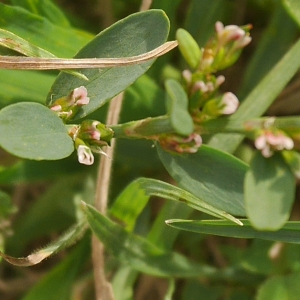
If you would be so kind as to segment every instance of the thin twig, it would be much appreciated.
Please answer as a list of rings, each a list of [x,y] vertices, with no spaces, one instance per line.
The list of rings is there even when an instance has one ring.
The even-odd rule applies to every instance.
[[[105,273],[104,245],[93,235],[92,244],[93,254],[92,252],[93,259],[94,271],[95,285],[97,300],[110,300],[114,299],[113,292],[110,283],[106,280]],[[109,192],[110,181],[111,175],[112,159],[102,156],[100,162],[98,173],[95,206],[102,214],[106,214]],[[121,108],[123,96],[123,93],[121,93],[117,96],[111,100],[108,112],[106,123],[108,125],[112,125],[118,123],[119,116]],[[107,148],[106,151],[107,155],[111,158],[113,158],[115,143],[114,138],[111,143],[111,147]]]
[[[94,270],[94,275],[96,294],[96,300],[113,300],[114,297],[111,285],[106,279],[105,272],[104,246],[94,235],[92,241],[92,255]],[[108,199],[112,165],[112,161],[115,145],[115,139],[111,142],[111,147],[107,149],[106,153],[111,159],[102,156],[99,167],[97,182],[97,188],[96,193],[95,206],[101,213],[106,214]],[[106,125],[113,125],[118,123],[124,93],[122,93],[111,100],[107,116]],[[166,53],[178,45],[174,42],[165,47],[162,52],[159,51],[160,55]],[[145,10],[150,7],[152,0],[143,2],[148,2],[148,6],[144,6],[143,9]]]
[[[150,9],[152,2],[152,0],[142,0],[141,6],[140,7],[140,11],[145,11],[149,9]]]

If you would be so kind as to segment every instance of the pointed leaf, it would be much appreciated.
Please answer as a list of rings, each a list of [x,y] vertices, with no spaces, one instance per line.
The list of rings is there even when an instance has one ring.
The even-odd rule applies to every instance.
[[[268,240],[273,241],[278,241],[283,242],[300,244],[300,222],[288,222],[279,230],[275,232],[269,231],[258,231],[253,228],[248,220],[240,220],[243,222],[243,226],[238,226],[227,221],[215,220],[200,221],[194,220],[181,220],[174,219],[166,221],[166,224],[178,229],[193,232],[204,234],[209,234],[222,236],[226,237],[245,238],[256,238]]]
[[[289,219],[295,194],[295,180],[292,173],[280,154],[276,154],[269,158],[265,158],[257,150],[250,164],[250,167],[245,176],[245,202],[247,215],[253,227],[259,230],[277,230],[283,226],[285,222]]]
[[[70,26],[68,19],[64,16],[63,12],[50,0],[37,0],[39,1],[33,0],[12,0],[12,2],[15,6],[19,6],[24,8],[30,11],[35,14],[42,16],[46,18],[50,21],[55,24],[63,27],[67,27]]]
[[[0,2],[0,13],[1,17],[0,22],[0,27],[15,34],[37,46],[47,50],[59,57],[71,57],[75,55],[77,51],[87,43],[94,35],[68,27],[63,26],[63,27],[55,25],[46,19],[29,12],[21,7],[5,5]]]
[[[36,46],[13,33],[6,30],[0,29],[0,45],[8,48],[15,51],[27,56],[35,57],[48,58],[55,58],[57,57],[48,51]],[[76,76],[81,79],[88,80],[87,77],[80,73],[72,70],[64,70],[64,72]]]
[[[93,40],[77,53],[76,58],[93,58],[97,57],[104,58],[112,58],[136,56],[154,49],[162,44],[166,41],[169,30],[169,22],[165,14],[159,10],[152,10],[144,12],[136,13],[116,23],[102,32]],[[91,101],[74,118],[80,118],[85,116],[103,105],[110,99],[130,85],[148,69],[153,62],[152,60],[138,65],[101,69],[83,69],[81,72],[89,79],[88,83],[65,74],[60,74],[54,84],[48,96],[47,103],[51,102],[51,95],[55,95],[55,99],[69,94],[71,90],[82,85],[86,86]]]
[[[230,220],[242,226],[242,223],[237,219],[223,211],[218,210],[210,205],[186,191],[170,184],[158,180],[143,178],[139,178],[127,186],[127,187],[117,199],[111,209],[110,212],[113,216],[121,220],[127,224],[127,229],[132,230],[135,224],[136,219],[148,201],[150,196],[155,196],[175,201],[181,202],[195,209],[217,217]]]
[[[168,109],[168,113],[170,116],[171,123],[174,129],[178,134],[185,135],[189,135],[193,132],[194,126],[193,120],[191,116],[188,111],[188,98],[184,90],[180,84],[176,80],[172,79],[168,79],[165,84],[165,87],[168,94],[168,100],[167,105]]]
[[[215,270],[207,266],[203,266],[189,261],[184,257],[177,253],[172,252],[167,252],[143,238],[128,232],[119,225],[113,222],[101,214],[91,206],[84,203],[83,202],[82,207],[86,215],[87,220],[92,230],[105,246],[107,250],[111,252],[116,258],[125,264],[129,265],[134,269],[151,275],[164,277],[175,276],[182,277],[205,276],[210,274]]]
[[[202,200],[216,208],[238,216],[245,216],[243,193],[243,183],[245,174],[248,167],[243,162],[228,154],[204,145],[202,145],[198,152],[193,154],[187,154],[179,155],[166,152],[157,146],[159,156],[165,167],[173,178],[177,181],[180,186]]]
[[[72,139],[68,135],[67,130],[60,118],[49,109],[42,105],[28,102],[29,103],[19,103],[8,106],[0,111],[0,144],[4,149],[13,154],[25,158],[39,160],[47,159],[48,160],[54,160],[63,158],[68,156],[72,153],[74,148]]]

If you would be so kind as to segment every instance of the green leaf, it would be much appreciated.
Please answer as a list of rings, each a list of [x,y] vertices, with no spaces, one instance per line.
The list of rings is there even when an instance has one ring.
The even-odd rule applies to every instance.
[[[300,25],[300,4],[298,0],[283,0],[282,2],[285,7],[287,11],[294,20],[298,25],[299,27]]]
[[[166,224],[178,229],[193,232],[204,234],[219,235],[219,236],[241,238],[257,238],[266,240],[283,242],[300,244],[300,222],[288,222],[279,230],[275,232],[271,231],[258,231],[253,228],[248,220],[240,220],[243,222],[243,226],[238,226],[233,224],[228,221],[218,220],[197,221],[195,220],[181,220],[174,219],[166,221]]]
[[[0,220],[7,217],[12,213],[16,212],[17,208],[13,205],[11,198],[8,194],[0,190]]]
[[[298,33],[297,26],[285,11],[282,6],[282,1],[274,2],[275,6],[275,9],[271,17],[267,27],[262,34],[255,50],[254,54],[249,63],[245,72],[243,82],[238,94],[238,97],[242,99],[254,89],[255,87],[262,79],[282,57],[289,49],[294,41]]]
[[[214,32],[214,26],[217,21],[224,19],[224,15],[228,15],[232,7],[226,11],[227,1],[223,0],[205,1],[207,0],[191,0],[188,10],[184,28],[194,37],[200,46],[204,46],[204,45],[208,40]]]
[[[300,178],[300,153],[296,151],[290,150],[288,151],[282,151],[282,154],[286,162],[289,166],[295,177],[298,179]]]
[[[43,16],[53,23],[60,26],[65,27],[69,27],[70,25],[68,20],[64,15],[63,13],[52,1],[48,0],[14,0],[10,1],[16,6],[19,6],[24,8],[37,15]]]
[[[36,103],[18,103],[6,107],[0,111],[0,145],[7,151],[17,156],[29,159],[42,160],[54,160],[63,158],[68,156],[73,152],[74,148],[72,139],[68,135],[67,130],[61,119],[50,110],[44,106]]]
[[[19,102],[26,102],[30,101],[33,102],[44,103],[48,92],[52,84],[55,79],[54,75],[48,73],[33,71],[11,70],[0,70],[0,109],[7,105]]]
[[[114,203],[110,209],[110,214],[113,218],[117,218],[120,221],[125,224],[125,228],[129,231],[133,231],[137,219],[140,214],[145,207],[151,195],[147,195],[145,191],[141,186],[141,179],[137,179],[128,185],[121,193],[114,202]]]
[[[230,220],[240,225],[243,225],[240,221],[223,211],[218,210],[195,196],[184,190],[164,182],[158,180],[143,178],[139,178],[130,184],[122,193],[115,202],[111,210],[112,215],[126,223],[130,230],[132,230],[134,226],[137,217],[145,206],[150,196],[156,196],[170,200],[182,202],[195,209],[217,217]]]
[[[191,116],[188,111],[188,98],[184,90],[180,84],[176,80],[172,79],[168,79],[165,83],[165,87],[168,94],[168,102],[167,100],[168,113],[170,116],[171,123],[174,129],[178,134],[185,135],[189,135],[193,132],[194,126],[193,120]]]
[[[84,239],[69,255],[62,260],[62,262],[55,267],[38,281],[38,283],[30,289],[23,299],[24,300],[43,300],[66,299],[72,299],[72,289],[77,275],[87,261],[89,257],[90,248],[89,246],[90,242],[89,239]]]
[[[295,180],[292,173],[280,154],[276,154],[267,159],[262,156],[260,152],[256,151],[245,177],[245,203],[247,216],[249,219],[253,227],[259,230],[279,230],[289,218],[295,194]]]
[[[261,116],[272,103],[290,80],[298,70],[300,66],[300,40],[298,40],[283,57],[261,81],[251,93],[247,97],[236,112],[229,119],[233,121],[238,120],[244,121]],[[244,136],[239,134],[234,134],[230,135],[226,134],[215,134],[209,142],[210,146],[229,152],[233,152],[244,138]]]
[[[127,266],[122,266],[122,267],[118,269],[116,273],[115,273],[112,281],[112,285],[114,293],[115,300],[132,300],[134,294],[133,290],[134,288],[134,284],[138,276],[138,273],[131,268]]]
[[[200,62],[201,56],[201,51],[197,43],[189,32],[181,28],[177,30],[176,35],[176,39],[178,40],[178,44],[180,51],[184,58],[191,68],[197,68]]]
[[[77,53],[76,58],[86,58],[90,57],[113,58],[133,56],[148,52],[161,45],[166,41],[169,30],[169,22],[164,13],[159,10],[150,10],[131,15],[124,19],[119,21],[110,27],[103,31],[93,40]],[[65,74],[60,74],[52,87],[47,99],[47,103],[50,103],[55,94],[55,99],[69,94],[73,89],[83,85],[87,88],[90,99],[90,103],[82,108],[80,112],[74,117],[77,119],[85,116],[103,105],[110,99],[122,91],[131,84],[139,77],[146,72],[153,62],[153,59],[151,61],[131,66],[100,69],[83,69],[81,72],[89,79],[89,83]]]
[[[83,202],[82,207],[88,222],[92,230],[105,246],[105,248],[113,254],[118,260],[134,269],[151,275],[163,277],[175,276],[178,277],[205,276],[214,272],[214,269],[207,266],[203,266],[189,261],[184,257],[177,253],[166,252],[157,246],[138,236],[128,232],[119,225],[113,222],[101,214],[91,206],[84,203]]]
[[[26,56],[33,57],[53,58],[57,58],[57,57],[48,51],[36,46],[13,33],[6,30],[0,29],[0,45],[20,53]],[[68,73],[82,79],[87,80],[88,80],[84,75],[79,72],[71,70],[65,70],[62,72]]]
[[[245,174],[248,167],[241,161],[230,155],[204,145],[203,144],[196,154],[185,154],[179,155],[163,151],[159,146],[157,147],[159,156],[165,167],[173,178],[177,181],[180,186],[202,200],[216,208],[238,216],[245,216],[244,202],[243,197],[243,183]]]
[[[289,275],[278,276],[269,278],[260,288],[257,295],[256,299],[259,300],[284,300],[282,299],[291,300],[295,300],[299,299],[300,287],[299,285],[300,275],[299,271],[298,273],[293,273]]]
[[[77,30],[64,26],[63,27],[55,25],[46,19],[34,14],[30,13],[26,10],[20,7],[4,5],[5,4],[0,3],[0,13],[1,17],[0,22],[0,27],[17,35],[33,44],[46,50],[58,57],[71,57],[75,55],[77,51],[87,43],[93,36],[85,32]]]

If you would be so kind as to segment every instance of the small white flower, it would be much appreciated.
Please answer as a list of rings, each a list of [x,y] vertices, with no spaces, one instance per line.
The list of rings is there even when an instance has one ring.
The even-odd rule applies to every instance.
[[[233,114],[237,109],[239,105],[239,103],[238,99],[233,93],[229,92],[228,92],[224,94],[221,100],[221,102],[222,108],[221,113],[225,115]]]
[[[74,103],[79,106],[87,105],[88,104],[90,100],[88,96],[87,98],[87,90],[84,86],[80,86],[80,87],[74,89],[72,94]]]
[[[77,149],[78,161],[83,164],[88,165],[92,165],[94,162],[94,157],[92,152],[90,148],[84,145],[79,145]]]

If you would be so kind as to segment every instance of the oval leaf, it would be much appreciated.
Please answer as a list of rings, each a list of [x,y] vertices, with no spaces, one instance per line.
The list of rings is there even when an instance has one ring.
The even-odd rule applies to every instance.
[[[202,200],[217,208],[232,214],[240,216],[245,216],[244,202],[243,197],[243,183],[245,174],[248,166],[233,156],[204,145],[202,145],[198,152],[193,154],[185,154],[179,155],[164,151],[158,146],[159,157],[170,174],[178,183],[182,187]]]
[[[172,79],[168,79],[165,84],[166,90],[168,94],[168,114],[170,115],[171,123],[174,129],[178,134],[185,135],[190,135],[193,131],[194,126],[192,118],[188,111],[188,98],[184,90],[180,84],[176,80]]]
[[[256,152],[251,162],[250,167],[246,174],[245,181],[245,202],[247,215],[253,227],[259,230],[279,230],[289,218],[295,194],[295,180],[292,173],[280,154],[278,153],[267,159],[262,156],[260,152]]]
[[[75,58],[108,58],[129,57],[139,55],[150,51],[161,45],[166,41],[169,30],[169,22],[163,11],[159,10],[152,10],[144,12],[137,13],[119,21],[99,34],[76,55]],[[103,105],[110,99],[122,91],[130,85],[148,69],[153,62],[153,60],[147,62],[131,66],[100,69],[84,69],[81,71],[89,80],[89,82],[84,81],[66,74],[60,74],[52,87],[46,103],[50,103],[52,98],[56,99],[69,94],[73,89],[83,85],[87,88],[90,99],[90,103],[82,108],[75,118],[80,118],[85,116]]]
[[[68,156],[73,152],[74,148],[72,139],[68,135],[67,130],[61,119],[50,110],[41,104],[25,102],[27,103],[19,103],[8,106],[0,111],[0,145],[9,152],[15,155],[23,158],[39,160],[54,160],[61,159]]]

